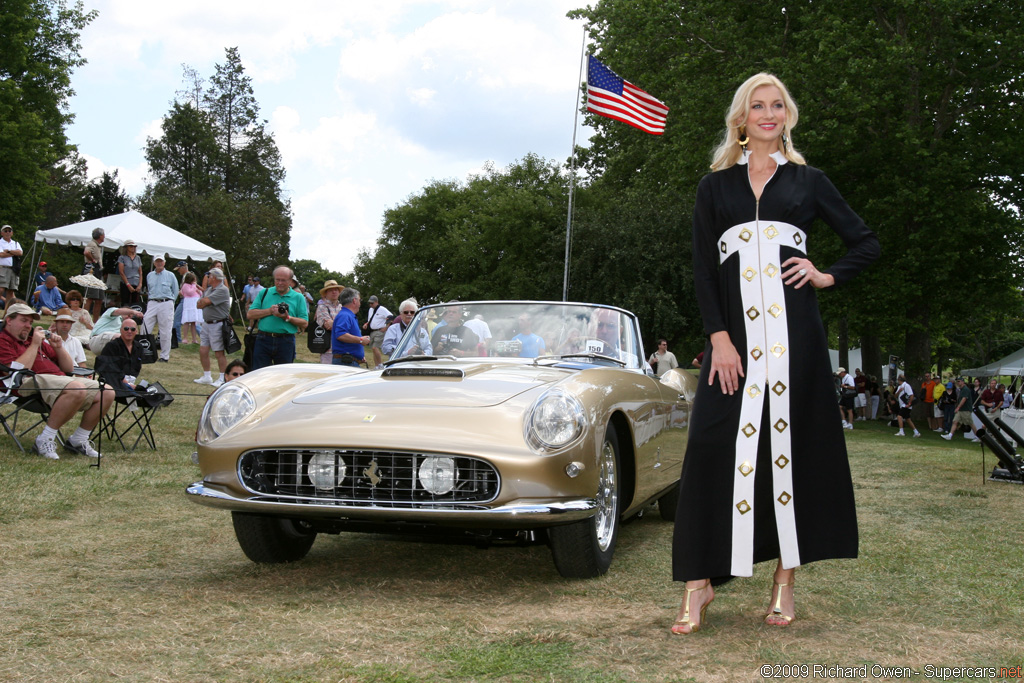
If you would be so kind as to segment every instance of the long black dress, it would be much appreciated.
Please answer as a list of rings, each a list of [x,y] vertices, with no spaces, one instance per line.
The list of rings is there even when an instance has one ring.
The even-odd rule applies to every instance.
[[[848,249],[846,255],[823,272],[831,274],[839,286],[879,257],[878,238],[849,207],[827,177],[818,169],[788,162],[779,152],[772,155],[779,165],[756,201],[749,182],[746,161],[704,177],[698,187],[693,230],[695,286],[706,334],[727,330],[744,364],[743,386],[732,395],[723,394],[718,377],[708,386],[712,355],[710,341],[706,346],[682,474],[673,545],[673,576],[678,581],[712,578],[716,583],[733,576],[751,576],[753,563],[781,557],[784,569],[821,559],[857,557],[858,540],[854,496],[844,437],[839,419],[827,343],[814,289],[809,283],[798,289],[782,283],[782,263],[792,256],[805,257],[809,230],[819,217],[838,234]]]

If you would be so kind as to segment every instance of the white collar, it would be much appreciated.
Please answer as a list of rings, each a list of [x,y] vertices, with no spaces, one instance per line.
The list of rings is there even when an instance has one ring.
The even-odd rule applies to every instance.
[[[769,155],[779,165],[785,165],[789,161],[781,151],[775,151]],[[748,162],[748,157],[752,152],[749,150],[744,150],[741,159],[737,161],[737,164],[742,165],[746,165]]]

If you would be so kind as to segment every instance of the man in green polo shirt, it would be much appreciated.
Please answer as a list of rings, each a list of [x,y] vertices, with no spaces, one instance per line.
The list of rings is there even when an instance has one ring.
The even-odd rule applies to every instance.
[[[308,322],[306,301],[300,293],[291,289],[293,274],[291,269],[285,266],[279,266],[273,271],[274,287],[262,290],[248,310],[247,319],[251,321],[258,321],[258,331],[253,354],[253,370],[272,365],[295,362],[295,335],[305,330]]]

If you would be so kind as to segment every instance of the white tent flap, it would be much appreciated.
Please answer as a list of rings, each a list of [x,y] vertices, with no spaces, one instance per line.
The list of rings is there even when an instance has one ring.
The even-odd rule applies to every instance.
[[[106,238],[101,246],[105,249],[119,249],[129,239],[134,240],[138,246],[137,251],[151,256],[164,255],[169,259],[180,259],[191,258],[196,261],[225,260],[225,254],[154,220],[137,211],[124,213],[43,231],[36,231],[35,241],[62,245],[85,246],[92,238],[92,231],[96,228],[103,228]]]
[[[963,369],[960,374],[975,377],[987,377],[1008,375],[1013,376],[1024,374],[1024,348],[1022,348],[999,360],[979,368]]]

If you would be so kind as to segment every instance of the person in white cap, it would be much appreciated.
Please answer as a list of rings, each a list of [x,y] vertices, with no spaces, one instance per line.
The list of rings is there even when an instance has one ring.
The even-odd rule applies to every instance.
[[[143,323],[143,327],[148,333],[152,333],[155,323],[159,330],[160,353],[157,361],[168,362],[172,343],[172,339],[174,312],[174,303],[179,291],[178,280],[172,272],[165,269],[165,259],[163,255],[156,255],[153,260],[154,269],[146,275],[146,287],[148,299]]]
[[[124,241],[123,252],[117,259],[117,267],[121,282],[120,287],[121,305],[126,307],[132,305],[141,304],[141,279],[142,265],[141,258],[137,253],[137,243],[131,239]]]
[[[75,367],[81,367],[88,361],[81,341],[76,337],[70,335],[71,328],[75,322],[75,318],[71,316],[71,308],[63,308],[58,310],[50,329],[52,334],[56,334],[60,336],[63,341],[64,347],[68,352],[71,357]]]
[[[13,228],[9,225],[3,225],[0,229],[0,297],[4,297],[8,289],[16,291],[19,279],[19,274],[13,266],[14,258],[22,256],[23,252],[20,244],[13,239]]]
[[[51,408],[45,427],[35,440],[34,451],[47,459],[59,459],[56,449],[55,438],[60,428],[72,419],[76,412],[84,412],[79,427],[69,438],[65,447],[70,451],[94,458],[101,456],[89,442],[90,434],[114,400],[114,390],[91,379],[67,376],[72,372],[73,362],[60,337],[32,324],[41,317],[31,307],[17,302],[6,310],[4,328],[0,335],[0,362],[14,369],[29,368],[34,374],[26,378],[16,392],[23,396],[37,394]]]

